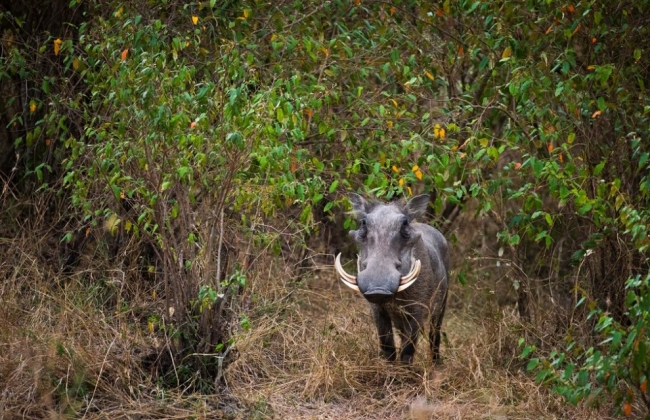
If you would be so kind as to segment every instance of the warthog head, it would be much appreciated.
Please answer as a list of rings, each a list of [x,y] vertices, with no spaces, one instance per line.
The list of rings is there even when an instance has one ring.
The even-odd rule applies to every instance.
[[[379,304],[386,302],[412,285],[418,278],[421,268],[421,261],[414,256],[413,248],[420,240],[421,234],[410,225],[414,218],[425,211],[430,198],[424,195],[413,198],[405,205],[367,203],[360,195],[352,194],[350,199],[359,224],[358,230],[350,231],[350,235],[358,244],[360,251],[357,262],[358,270],[357,277],[345,272],[340,262],[340,253],[336,258],[335,265],[337,272],[344,284],[362,293],[369,302]]]

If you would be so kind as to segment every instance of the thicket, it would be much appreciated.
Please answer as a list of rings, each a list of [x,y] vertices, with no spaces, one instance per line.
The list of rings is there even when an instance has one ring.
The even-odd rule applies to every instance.
[[[167,386],[213,387],[233,349],[233,332],[249,326],[247,313],[255,299],[247,289],[247,277],[261,251],[270,251],[295,268],[311,254],[308,245],[329,238],[330,252],[345,245],[339,238],[352,222],[344,217],[347,190],[392,199],[427,191],[431,196],[431,215],[443,227],[464,211],[498,227],[497,247],[489,257],[506,266],[524,328],[520,348],[529,370],[570,402],[599,406],[612,394],[621,413],[650,411],[647,387],[650,280],[648,257],[650,216],[649,105],[647,94],[650,10],[647,1],[466,1],[450,2],[335,0],[326,2],[178,1],[75,1],[19,2],[0,8],[1,49],[0,168],[3,231],[8,239],[27,227],[17,222],[36,214],[54,224],[49,233],[61,251],[52,256],[52,269],[62,276],[74,274],[89,250],[125,273],[120,298],[105,299],[106,309],[127,311],[129,297],[146,290],[159,302],[138,312],[136,321],[164,342],[147,361]],[[471,262],[455,268],[459,282],[473,282]]]

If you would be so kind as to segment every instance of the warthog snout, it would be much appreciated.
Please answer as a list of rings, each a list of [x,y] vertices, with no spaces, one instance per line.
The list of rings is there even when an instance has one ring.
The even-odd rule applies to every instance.
[[[365,264],[358,261],[359,272],[357,276],[350,275],[341,267],[340,254],[336,256],[335,267],[343,283],[355,290],[360,292],[369,302],[378,304],[387,302],[394,297],[396,293],[403,291],[412,285],[417,279],[419,275],[421,267],[421,261],[411,257],[408,274],[404,275],[399,271],[403,265],[399,260],[394,262],[392,266],[380,260],[373,263]],[[361,268],[365,265],[365,269]]]

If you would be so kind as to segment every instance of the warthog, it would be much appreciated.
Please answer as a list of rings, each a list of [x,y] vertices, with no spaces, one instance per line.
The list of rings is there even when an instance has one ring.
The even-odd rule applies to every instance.
[[[399,360],[406,363],[412,362],[419,333],[425,331],[426,324],[430,321],[429,338],[433,361],[438,362],[442,321],[444,316],[448,287],[449,252],[447,242],[438,230],[426,224],[413,221],[426,211],[430,199],[426,194],[415,197],[405,204],[368,202],[355,193],[350,198],[360,229],[348,232],[361,248],[357,262],[358,272],[356,277],[343,270],[338,253],[335,262],[336,271],[345,285],[361,293],[370,303],[379,336],[381,352],[389,361],[397,358],[392,327],[396,327],[400,335],[402,346]]]

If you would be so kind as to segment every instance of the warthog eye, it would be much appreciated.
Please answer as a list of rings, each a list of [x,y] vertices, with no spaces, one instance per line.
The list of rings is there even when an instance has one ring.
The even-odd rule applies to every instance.
[[[411,235],[410,236],[409,222],[406,218],[402,220],[400,231],[400,235],[405,239],[409,239]]]
[[[364,218],[360,220],[360,222],[361,226],[359,230],[359,235],[362,240],[366,240],[365,239],[367,235],[367,223],[365,218]]]

